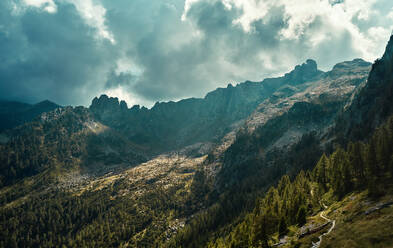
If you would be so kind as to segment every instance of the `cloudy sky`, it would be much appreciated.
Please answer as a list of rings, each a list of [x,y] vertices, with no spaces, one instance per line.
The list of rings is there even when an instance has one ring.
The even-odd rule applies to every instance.
[[[0,0],[0,99],[18,100],[32,103],[48,99],[63,105],[89,105],[93,97],[105,93],[126,100],[129,106],[135,104],[150,106],[156,101],[175,100],[187,97],[203,97],[207,92],[219,87],[249,79],[256,81],[271,76],[276,76],[288,71],[308,58],[315,59],[322,70],[329,70],[335,63],[359,57],[371,61],[382,55],[385,46],[393,28],[393,1],[389,0],[150,0]]]

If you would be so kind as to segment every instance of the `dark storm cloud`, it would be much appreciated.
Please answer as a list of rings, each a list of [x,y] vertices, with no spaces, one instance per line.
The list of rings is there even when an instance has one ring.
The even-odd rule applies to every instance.
[[[257,33],[253,34],[246,34],[240,26],[233,26],[232,21],[240,13],[237,9],[227,10],[221,2],[201,3],[194,5],[188,15],[188,21],[183,22],[180,17],[184,8],[181,1],[164,4],[159,2],[150,4],[146,12],[139,4],[145,6],[145,2],[133,1],[131,8],[123,8],[117,2],[116,10],[111,10],[112,3],[106,3],[108,23],[118,42],[128,42],[126,55],[144,69],[138,80],[131,85],[127,85],[126,89],[136,93],[151,101],[173,99],[190,96],[203,96],[207,91],[231,82],[241,81],[247,79],[259,79],[263,76],[269,74],[273,70],[265,68],[258,55],[259,49],[270,49],[277,46],[278,42],[275,37],[278,31],[277,26],[286,25],[282,20],[283,8],[274,8],[266,23],[256,25]],[[146,22],[136,21],[135,10],[141,10],[136,16],[143,15]],[[123,32],[124,29],[115,29],[128,22],[127,32]],[[283,69],[279,63],[274,70]],[[161,20],[156,22],[149,21],[154,19]]]
[[[10,7],[5,1],[1,1],[0,6],[2,26],[6,28],[0,35],[0,56],[1,60],[0,67],[0,98],[11,99],[32,102],[36,102],[48,98],[61,104],[85,104],[84,97],[88,95],[93,96],[98,93],[95,88],[94,81],[99,78],[100,70],[105,70],[106,65],[111,63],[111,49],[107,42],[96,43],[91,33],[95,32],[83,21],[72,4],[59,4],[57,13],[51,14],[41,10],[32,8],[27,9],[23,14],[12,14]]]
[[[48,5],[38,3],[45,1],[25,0],[6,0],[0,2],[0,97],[33,102],[48,98],[62,104],[88,104],[93,97],[102,93],[112,94],[127,100],[129,104],[151,104],[156,101],[178,99],[191,96],[201,97],[208,91],[227,84],[247,80],[260,80],[266,77],[283,73],[309,58],[314,58],[323,69],[328,69],[338,62],[359,57],[373,59],[381,54],[391,29],[393,18],[392,3],[387,0],[310,1],[306,0],[288,1],[208,0],[160,0],[154,1],[130,0],[46,0]],[[44,9],[49,6],[57,8]]]
[[[131,91],[150,101],[174,99],[186,96],[202,96],[207,90],[215,87],[211,81],[206,79],[207,75],[206,66],[212,56],[206,46],[199,40],[192,42],[193,28],[190,23],[180,21],[184,5],[184,1],[157,1],[146,5],[146,1],[130,1],[103,2],[108,11],[107,16],[108,25],[114,34],[119,47],[123,47],[125,56],[143,69],[137,80],[131,85],[127,85],[126,90]]]
[[[132,74],[123,72],[117,73],[114,70],[109,73],[105,86],[106,89],[116,88],[120,86],[127,87],[127,88],[131,86],[136,79],[137,78],[133,75]]]
[[[252,25],[254,32],[249,33],[245,33],[241,26],[233,26],[233,20],[239,15],[239,11],[235,9],[228,10],[220,1],[212,4],[203,2],[194,5],[188,14],[188,18],[192,21],[197,24],[198,29],[202,31],[205,35],[206,39],[204,40],[205,46],[209,47],[210,51],[216,51],[216,56],[223,57],[230,63],[244,67],[252,67],[253,70],[259,67],[262,72],[269,75],[271,71],[267,68],[264,68],[263,60],[258,55],[259,52],[263,52],[268,53],[274,49],[278,49],[281,45],[278,37],[278,33],[286,24],[282,6],[272,8],[268,15],[264,18],[264,22],[254,22]],[[250,77],[263,76],[259,73],[251,73]],[[269,54],[271,57],[275,54]],[[279,69],[279,63],[276,68]]]

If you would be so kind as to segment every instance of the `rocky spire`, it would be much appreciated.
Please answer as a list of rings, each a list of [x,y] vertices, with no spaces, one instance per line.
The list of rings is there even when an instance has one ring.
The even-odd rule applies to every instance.
[[[104,94],[99,97],[100,98],[95,97],[92,102],[90,109],[95,110],[121,110],[128,109],[126,102],[124,101],[119,102],[119,99],[116,97],[108,97],[108,96]]]
[[[109,97],[106,95],[101,95],[99,98],[95,97],[92,102],[90,109],[95,115],[97,117],[101,120],[110,120],[118,118],[120,118],[120,116],[123,116],[128,109],[127,105],[125,101],[121,101],[116,97]]]
[[[319,76],[323,73],[322,71],[318,70],[316,61],[312,60],[313,59],[308,59],[306,62],[301,65],[297,65],[292,71],[284,75],[287,82],[294,85],[299,84],[300,84],[315,78]]]

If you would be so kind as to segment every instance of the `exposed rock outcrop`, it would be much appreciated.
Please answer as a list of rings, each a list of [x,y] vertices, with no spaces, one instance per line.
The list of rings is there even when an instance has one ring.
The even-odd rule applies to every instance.
[[[180,148],[202,142],[213,142],[221,140],[225,135],[243,123],[246,118],[252,113],[259,104],[273,95],[279,98],[285,98],[301,90],[296,87],[319,79],[324,73],[317,69],[316,61],[308,60],[304,64],[296,66],[293,70],[282,77],[265,79],[261,82],[253,82],[247,81],[234,86],[230,84],[225,88],[219,88],[209,93],[202,99],[192,98],[174,102],[156,103],[151,109],[141,108],[137,106],[128,109],[125,103],[120,101],[116,98],[109,97],[104,95],[93,100],[90,109],[99,120],[122,133],[135,143],[146,146],[154,153],[158,153]]]

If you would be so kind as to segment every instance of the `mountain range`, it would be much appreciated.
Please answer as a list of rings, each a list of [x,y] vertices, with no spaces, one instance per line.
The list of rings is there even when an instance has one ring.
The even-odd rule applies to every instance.
[[[328,72],[319,70],[315,61],[310,59],[283,76],[255,82],[248,81],[209,92],[204,98],[191,98],[173,102],[158,102],[150,109],[136,105],[129,108],[124,101],[104,95],[94,98],[89,107],[62,106],[46,101],[34,105],[4,101],[0,101],[0,247],[272,247],[309,247],[332,225],[340,233],[349,219],[376,226],[371,217],[353,217],[364,210],[367,200],[387,205],[390,196],[391,162],[393,140],[389,118],[393,113],[393,35],[382,57],[372,64],[361,59],[338,63]],[[378,247],[387,247],[393,242],[391,231],[364,238]],[[335,247],[342,242],[333,229],[326,236],[335,235],[336,239],[325,239],[320,247]],[[393,216],[391,210],[380,213],[386,220]],[[352,196],[353,202],[358,208],[349,208]],[[386,190],[381,190],[378,183],[384,183]],[[361,241],[351,236],[351,240],[356,244]],[[306,229],[315,230],[307,234]]]

